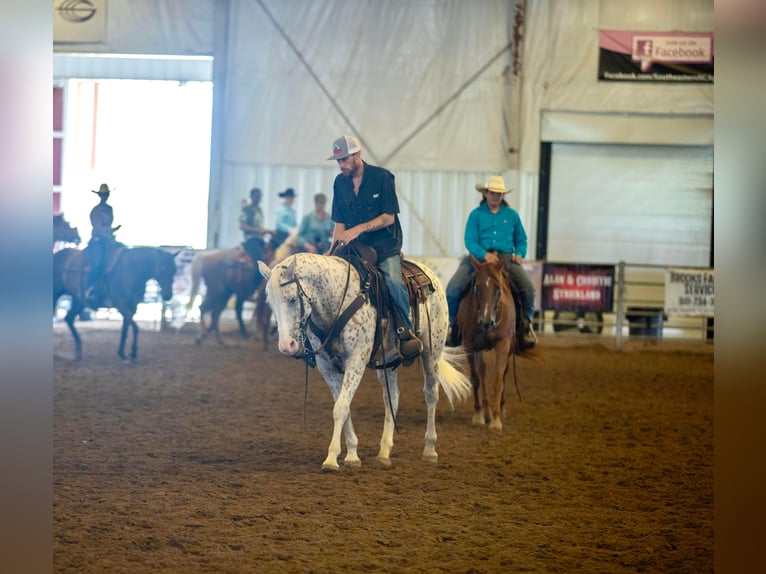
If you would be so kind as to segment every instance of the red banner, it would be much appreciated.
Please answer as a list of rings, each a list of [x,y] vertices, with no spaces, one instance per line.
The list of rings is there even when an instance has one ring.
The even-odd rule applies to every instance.
[[[613,306],[614,282],[614,266],[604,265],[544,263],[543,268],[541,306],[542,310],[569,311],[589,311],[612,312]]]

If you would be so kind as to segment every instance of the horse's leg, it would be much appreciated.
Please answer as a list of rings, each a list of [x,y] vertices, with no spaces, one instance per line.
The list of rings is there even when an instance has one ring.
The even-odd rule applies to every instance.
[[[132,331],[132,341],[130,357],[131,362],[136,362],[137,358],[138,341],[138,337],[139,331],[138,325],[131,317],[130,324]]]
[[[484,425],[485,422],[482,410],[481,398],[480,394],[481,390],[480,378],[478,370],[477,361],[481,363],[481,359],[476,352],[468,352],[468,361],[470,369],[470,377],[472,386],[474,401],[474,411],[472,419],[472,424],[477,425]]]
[[[195,339],[195,345],[200,346],[203,341],[208,333],[205,321],[205,316],[209,311],[208,302],[209,298],[205,297],[201,304],[199,308],[200,316],[199,331],[197,336]]]
[[[497,343],[493,351],[494,359],[494,368],[485,379],[491,384],[491,391],[488,395],[489,403],[489,413],[490,417],[489,428],[494,430],[502,431],[503,426],[501,408],[501,404],[504,387],[503,383],[508,365],[508,359],[510,351],[510,337]]]
[[[322,470],[339,470],[337,459],[341,452],[341,432],[343,429],[345,435],[347,452],[344,463],[350,466],[359,466],[361,462],[357,453],[358,439],[354,431],[350,416],[350,404],[364,372],[365,366],[361,360],[347,364],[345,374],[332,365],[331,360],[322,353],[317,359],[317,366],[322,374],[330,389],[334,399],[333,416],[334,424],[331,442],[328,448],[328,454],[322,465]]]
[[[247,297],[243,297],[239,295],[236,295],[235,312],[236,317],[239,327],[241,337],[245,339],[249,338],[249,334],[247,330],[242,317],[243,311],[244,302]]]
[[[433,355],[429,353],[422,356],[422,370],[424,378],[424,384],[423,388],[424,396],[427,407],[427,425],[425,435],[425,444],[422,456],[422,460],[429,462],[436,463],[438,459],[438,455],[436,449],[437,435],[435,421],[436,408],[439,398],[438,365],[434,359]]]
[[[131,348],[131,360],[135,361],[137,350],[137,326],[131,317],[126,313],[120,312],[123,313],[123,324],[122,324],[120,341],[118,351],[118,356],[124,361],[129,360],[125,353],[125,349],[128,333],[128,329],[132,327],[133,331],[133,338]]]
[[[381,464],[387,467],[391,465],[390,456],[393,445],[394,421],[398,411],[399,397],[398,379],[396,370],[386,370],[380,369],[377,374],[378,380],[381,386],[385,413],[383,430],[380,442],[379,452],[376,459]]]
[[[219,325],[219,320],[225,306],[225,302],[223,306],[217,305],[211,311],[211,324],[208,330],[209,332],[213,332],[217,341],[220,345],[224,345],[224,342],[220,334]]]
[[[73,337],[75,346],[75,352],[74,359],[78,361],[82,360],[82,342],[78,332],[76,329],[74,324],[76,316],[82,311],[84,307],[77,298],[73,297],[71,299],[71,305],[65,317],[65,321]]]

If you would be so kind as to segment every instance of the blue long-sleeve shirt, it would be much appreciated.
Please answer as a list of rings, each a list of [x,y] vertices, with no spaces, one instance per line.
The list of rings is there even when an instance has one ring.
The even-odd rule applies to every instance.
[[[493,249],[502,253],[519,255],[523,260],[527,252],[527,236],[519,215],[517,211],[502,203],[497,213],[492,213],[485,202],[470,212],[466,225],[464,239],[467,251],[481,261],[488,250]]]

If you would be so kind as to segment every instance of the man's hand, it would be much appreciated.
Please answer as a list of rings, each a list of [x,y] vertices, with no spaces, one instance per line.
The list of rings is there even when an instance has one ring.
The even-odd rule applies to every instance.
[[[488,263],[495,263],[498,261],[498,257],[496,253],[494,252],[487,251],[484,256],[484,261]]]

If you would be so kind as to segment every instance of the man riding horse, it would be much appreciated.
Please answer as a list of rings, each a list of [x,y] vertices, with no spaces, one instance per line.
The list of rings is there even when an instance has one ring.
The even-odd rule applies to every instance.
[[[110,195],[110,189],[106,183],[102,183],[98,191],[91,190],[99,196],[100,202],[90,211],[90,220],[92,227],[91,238],[85,252],[90,269],[87,280],[87,287],[85,295],[85,300],[88,307],[95,309],[106,305],[108,297],[105,277],[106,261],[108,255],[113,252],[117,243],[114,237],[114,233],[119,227],[112,227],[114,218],[113,209],[107,202]]]

